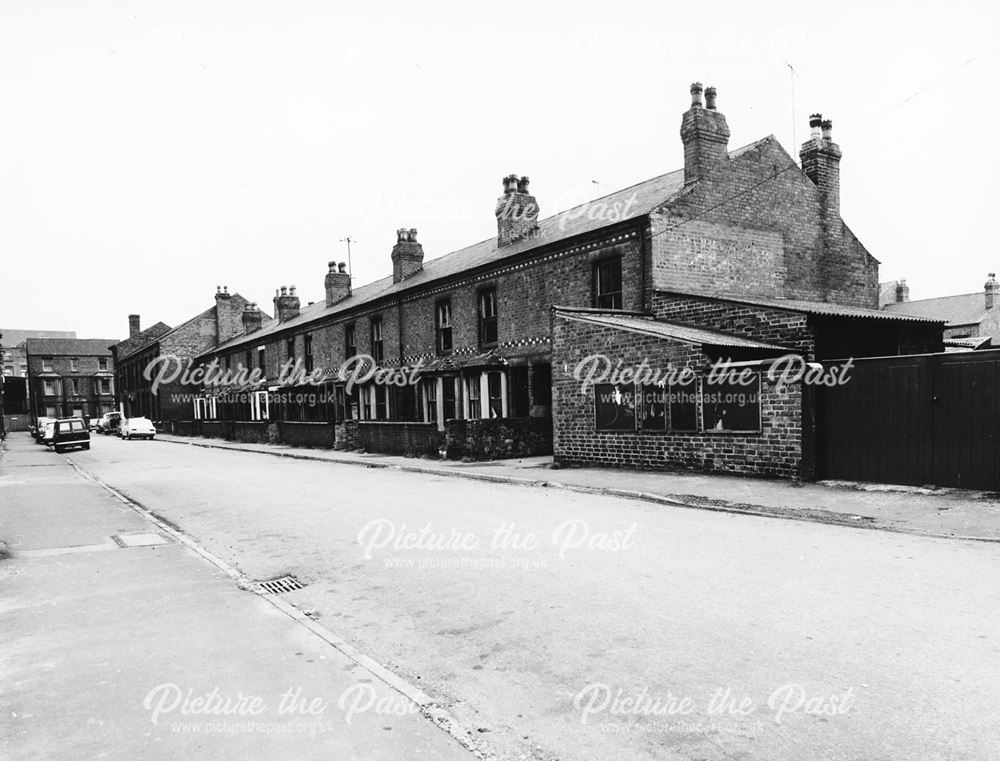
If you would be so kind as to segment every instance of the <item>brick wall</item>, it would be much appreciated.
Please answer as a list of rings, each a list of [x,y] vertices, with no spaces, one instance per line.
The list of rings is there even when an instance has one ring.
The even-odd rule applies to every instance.
[[[776,295],[778,275],[784,281],[782,289],[784,297],[878,308],[878,264],[839,217],[834,223],[823,219],[819,188],[794,165],[794,161],[771,136],[727,163],[726,170],[693,186],[666,211],[651,215],[653,272],[658,272],[656,286],[665,289],[683,289],[693,286],[761,295]],[[727,252],[739,255],[737,270],[723,258]],[[774,246],[776,233],[783,242],[780,258]],[[828,246],[824,244],[823,230],[829,230]],[[713,276],[721,277],[713,286]]]
[[[807,315],[797,312],[717,300],[711,298],[667,293],[653,293],[650,305],[651,312],[659,319],[699,326],[782,346],[804,354],[807,359],[812,359],[815,351],[815,337]]]
[[[327,422],[304,422],[278,421],[277,425],[279,442],[285,444],[298,447],[321,448],[332,448],[334,444],[334,428],[332,424]]]
[[[437,457],[445,442],[444,433],[438,430],[435,423],[426,423],[357,421],[357,446],[368,451],[399,455],[416,456],[427,455]]]
[[[557,313],[553,319],[553,354],[554,458],[557,463],[573,465],[594,465],[649,469],[678,467],[761,476],[798,477],[803,470],[802,417],[803,403],[801,386],[790,387],[780,392],[762,376],[761,383],[761,431],[753,433],[645,431],[607,432],[596,430],[593,389],[581,392],[581,382],[573,376],[573,370],[581,359],[592,354],[607,354],[615,361],[621,359],[624,366],[636,366],[646,357],[653,369],[692,367],[703,373],[710,364],[708,357],[697,347],[670,340],[565,319]]]
[[[552,453],[552,420],[548,418],[510,418],[506,419],[456,419],[445,422],[447,456],[451,459],[469,458],[475,460],[481,460],[548,455]]]

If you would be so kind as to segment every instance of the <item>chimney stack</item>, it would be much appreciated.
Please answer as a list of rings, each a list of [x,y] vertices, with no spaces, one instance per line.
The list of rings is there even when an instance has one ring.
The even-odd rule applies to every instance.
[[[397,233],[397,242],[392,249],[391,258],[393,265],[393,282],[397,283],[422,271],[422,265],[424,254],[422,246],[417,240],[417,228],[398,228]]]
[[[988,279],[984,286],[985,290],[985,308],[988,310],[992,309],[997,303],[998,296],[1000,296],[1000,284],[997,283],[995,273],[988,273]]]
[[[140,315],[136,314],[132,314],[128,316],[129,326],[129,338],[135,338],[141,333],[140,324]]]
[[[810,118],[810,139],[803,144],[800,150],[800,155],[802,170],[819,189],[821,194],[821,212],[832,219],[839,216],[840,211],[839,194],[840,190],[839,169],[842,152],[832,137],[832,120],[822,118],[821,114],[813,114]]]
[[[300,309],[300,301],[295,292],[296,290],[295,286],[288,287],[282,286],[276,290],[276,294],[273,300],[275,317],[281,322],[285,322],[298,316]]]
[[[326,306],[329,307],[345,299],[351,295],[351,275],[347,272],[345,263],[339,263],[332,261],[328,263],[329,270],[325,278]]]
[[[535,232],[538,227],[539,208],[535,197],[529,193],[529,179],[526,175],[519,178],[515,173],[502,178],[503,194],[498,200],[495,211],[498,231],[498,246],[503,247]]]
[[[240,333],[241,326],[242,304],[241,299],[233,300],[226,285],[218,286],[215,296],[216,338],[219,344],[224,343]]]
[[[909,294],[910,290],[905,279],[899,279],[896,284],[895,299],[896,303],[902,303],[910,301]]]
[[[680,134],[684,147],[684,174],[685,184],[689,184],[701,179],[710,178],[728,164],[728,141],[730,133],[725,116],[716,109],[717,92],[715,86],[704,89],[707,105],[702,107],[702,83],[696,82],[691,85],[691,107],[683,114]]]
[[[247,303],[245,308],[241,316],[244,334],[248,334],[261,329],[263,316],[256,303]]]

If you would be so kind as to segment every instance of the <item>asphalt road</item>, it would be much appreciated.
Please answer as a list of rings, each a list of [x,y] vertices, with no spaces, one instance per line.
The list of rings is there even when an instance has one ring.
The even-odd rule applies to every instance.
[[[477,729],[502,756],[574,759],[865,759],[1000,759],[1000,546],[875,532],[829,526],[665,507],[613,498],[198,448],[163,442],[128,442],[99,437],[89,452],[69,453],[66,458],[119,489],[255,579],[292,573],[308,585],[285,598],[315,614],[323,624],[447,706],[460,720]]]
[[[416,710],[415,704],[261,596],[245,592],[220,568],[77,472],[65,459],[27,440],[13,441],[0,460],[0,534],[13,556],[0,559],[0,758],[4,761],[174,761],[178,759],[213,761],[363,761],[417,758],[435,761],[467,761],[473,754]],[[111,538],[124,538],[124,548]]]

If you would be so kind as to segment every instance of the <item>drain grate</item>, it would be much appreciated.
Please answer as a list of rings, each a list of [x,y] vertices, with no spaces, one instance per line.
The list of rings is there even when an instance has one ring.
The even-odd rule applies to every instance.
[[[293,576],[287,575],[275,579],[264,581],[257,581],[256,583],[263,592],[274,594],[280,594],[305,588],[303,584]]]

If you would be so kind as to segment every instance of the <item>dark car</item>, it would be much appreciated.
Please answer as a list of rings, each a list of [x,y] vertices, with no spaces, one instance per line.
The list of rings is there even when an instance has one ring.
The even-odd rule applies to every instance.
[[[80,418],[69,418],[55,421],[54,431],[51,444],[57,453],[73,447],[78,447],[89,450],[90,446],[90,433],[84,420]]]

